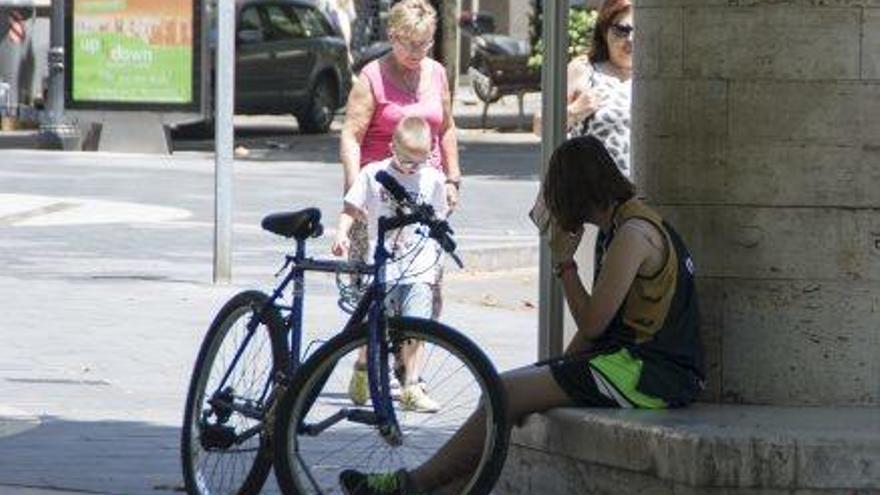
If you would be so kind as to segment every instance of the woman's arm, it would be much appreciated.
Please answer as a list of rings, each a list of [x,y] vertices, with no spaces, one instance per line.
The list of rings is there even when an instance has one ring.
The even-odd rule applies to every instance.
[[[344,193],[348,191],[359,171],[361,158],[360,147],[373,115],[375,103],[367,77],[361,76],[355,84],[350,93],[348,99],[345,119],[340,139],[340,158],[342,163],[344,175]]]
[[[587,59],[579,58],[571,61],[568,66],[567,75],[567,103],[566,128],[570,128],[592,115],[598,110],[602,103],[590,85],[592,67]]]
[[[590,69],[589,61],[582,58],[577,58],[568,63],[567,69],[566,120],[566,130],[596,112],[601,104],[589,86]],[[541,135],[542,118],[540,114],[536,112],[533,123],[533,132],[537,135]]]
[[[578,330],[566,350],[566,355],[588,350],[591,342],[603,333],[623,302],[636,276],[643,266],[652,266],[656,264],[656,259],[662,257],[662,253],[649,239],[644,229],[634,225],[630,221],[619,227],[605,257],[592,295],[588,294],[575,270],[566,270],[560,275],[565,297]]]
[[[442,153],[445,160],[446,190],[446,195],[449,211],[452,212],[458,204],[459,200],[459,191],[461,180],[461,173],[459,162],[458,144],[455,124],[452,109],[452,97],[449,89],[448,84],[444,84],[443,93],[443,124],[440,131],[440,144]],[[438,70],[442,70],[441,66]]]

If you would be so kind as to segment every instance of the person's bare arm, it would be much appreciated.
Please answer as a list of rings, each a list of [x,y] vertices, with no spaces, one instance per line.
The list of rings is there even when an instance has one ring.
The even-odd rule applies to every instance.
[[[440,132],[440,144],[442,153],[445,158],[446,192],[447,201],[450,213],[455,209],[459,201],[459,190],[461,179],[461,172],[459,162],[459,158],[457,132],[453,116],[452,103],[452,96],[448,87],[446,85],[443,90],[443,125]]]
[[[344,192],[348,191],[359,171],[361,158],[360,147],[372,118],[375,107],[375,103],[369,83],[366,77],[360,77],[350,92],[347,104],[345,120],[340,139],[340,158],[343,166],[344,178]]]
[[[576,59],[568,64],[567,78],[568,86],[567,90],[566,127],[569,128],[582,121],[595,113],[601,106],[603,102],[591,87],[589,81],[592,67],[586,59]]]
[[[446,202],[449,207],[449,214],[458,206],[459,194],[459,188],[461,185],[461,168],[458,162],[458,135],[456,134],[455,121],[452,114],[452,94],[449,90],[449,86],[445,85],[443,89],[443,125],[440,129],[440,147],[446,162],[446,167],[444,171],[446,175]]]
[[[358,208],[348,203],[344,203],[344,208],[339,218],[335,239],[331,248],[332,253],[337,256],[343,256],[348,253],[350,245],[349,234],[355,219],[361,219],[365,216]]]
[[[592,295],[588,294],[575,270],[566,270],[562,275],[561,280],[565,297],[578,330],[566,350],[566,354],[574,354],[588,350],[591,342],[603,333],[623,302],[635,278],[643,266],[656,264],[656,260],[662,253],[653,245],[645,230],[630,224],[631,220],[619,228],[607,252]]]
[[[579,58],[570,61],[567,67],[566,118],[566,129],[570,128],[596,111],[602,103],[588,86],[589,75],[589,62]],[[535,114],[533,125],[533,132],[537,135],[541,135],[542,129],[542,118],[539,112]]]

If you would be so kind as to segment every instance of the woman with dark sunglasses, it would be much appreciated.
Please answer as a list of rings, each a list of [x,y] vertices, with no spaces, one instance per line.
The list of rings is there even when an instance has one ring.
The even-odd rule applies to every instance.
[[[630,178],[630,121],[633,33],[632,0],[606,0],[600,8],[588,54],[576,57],[568,65],[567,126],[569,137],[592,135],[601,140],[624,175]]]

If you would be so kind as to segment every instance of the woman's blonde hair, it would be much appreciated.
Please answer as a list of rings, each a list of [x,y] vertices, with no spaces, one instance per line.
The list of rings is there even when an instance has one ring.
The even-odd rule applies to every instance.
[[[393,6],[390,11],[387,23],[389,36],[405,35],[420,38],[433,37],[437,23],[437,14],[435,9],[425,0],[402,0]]]

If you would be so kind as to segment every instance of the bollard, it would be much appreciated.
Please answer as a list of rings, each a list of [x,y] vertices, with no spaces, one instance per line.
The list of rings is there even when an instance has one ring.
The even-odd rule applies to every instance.
[[[6,131],[13,130],[15,126],[11,125],[11,120],[7,117],[12,110],[11,105],[11,85],[3,81],[0,81],[0,131]]]

